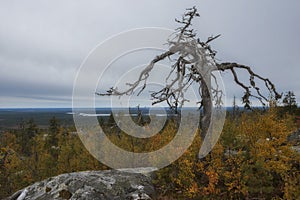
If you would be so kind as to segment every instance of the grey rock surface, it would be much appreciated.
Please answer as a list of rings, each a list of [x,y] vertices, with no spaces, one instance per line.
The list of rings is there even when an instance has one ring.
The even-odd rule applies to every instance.
[[[300,153],[300,129],[298,129],[298,130],[294,132],[290,135],[288,136],[288,140],[292,145],[291,149],[299,153]]]
[[[151,182],[151,177],[139,173],[135,173],[113,170],[106,170],[104,171],[93,171],[79,172],[59,175],[34,184],[23,189],[17,192],[7,199],[14,200],[30,200],[34,199],[39,200],[68,199],[89,200],[141,200],[153,199],[155,195],[155,190]]]
[[[288,137],[288,141],[292,143],[300,145],[300,129],[299,129],[295,131],[290,135]]]

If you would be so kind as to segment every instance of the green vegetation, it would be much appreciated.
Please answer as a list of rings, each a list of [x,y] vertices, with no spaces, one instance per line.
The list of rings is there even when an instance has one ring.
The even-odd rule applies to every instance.
[[[297,199],[300,195],[299,185],[300,175],[300,154],[292,148],[293,143],[286,139],[296,128],[294,116],[288,113],[283,114],[281,109],[272,109],[263,112],[258,111],[243,113],[239,111],[233,115],[228,115],[221,137],[211,153],[200,161],[197,156],[201,142],[199,133],[191,146],[180,159],[155,173],[154,183],[161,199],[252,199],[257,198],[272,199]],[[103,170],[108,168],[92,157],[87,151],[76,134],[74,127],[62,127],[57,119],[52,117],[46,130],[38,128],[33,120],[29,120],[21,124],[19,129],[9,130],[1,134],[0,141],[0,199],[1,199],[26,186],[40,180],[63,173],[87,170]],[[111,141],[125,149],[136,152],[144,152],[158,149],[172,140],[177,128],[177,123],[175,119],[169,119],[161,132],[150,138],[146,139],[133,138],[122,132],[114,123],[113,119],[105,120],[100,122]],[[139,117],[135,121],[146,125],[148,121]]]

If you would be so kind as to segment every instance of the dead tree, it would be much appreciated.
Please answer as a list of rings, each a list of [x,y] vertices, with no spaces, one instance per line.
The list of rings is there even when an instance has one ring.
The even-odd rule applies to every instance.
[[[273,83],[267,78],[265,78],[256,73],[248,66],[230,62],[218,63],[215,57],[217,52],[210,47],[211,42],[221,35],[209,37],[206,41],[202,41],[197,37],[192,25],[192,20],[196,17],[200,16],[195,7],[186,10],[181,20],[175,19],[181,26],[176,29],[175,33],[168,41],[169,49],[163,53],[155,57],[144,69],[133,83],[127,83],[128,88],[122,91],[112,87],[105,93],[95,93],[98,95],[104,96],[115,95],[119,96],[132,94],[138,86],[142,86],[138,93],[138,95],[147,87],[147,81],[151,71],[158,62],[168,58],[175,57],[174,62],[171,68],[170,73],[166,79],[166,84],[161,90],[152,92],[151,95],[153,105],[159,103],[166,102],[170,108],[175,109],[183,106],[184,102],[189,101],[185,97],[185,92],[193,83],[197,83],[198,91],[201,97],[200,106],[203,110],[203,116],[201,120],[201,138],[204,138],[208,131],[211,118],[213,103],[212,98],[216,106],[221,104],[222,91],[218,88],[218,84],[213,88],[210,81],[216,81],[216,77],[212,74],[215,71],[223,72],[228,71],[232,74],[234,82],[244,90],[244,94],[241,100],[246,108],[251,108],[250,103],[253,98],[258,99],[264,106],[269,99],[260,91],[260,89],[256,84],[257,81],[262,81],[271,96],[278,100],[282,95],[277,92]],[[237,69],[244,70],[249,74],[249,82],[241,82],[238,76]],[[175,77],[173,80],[169,77]]]

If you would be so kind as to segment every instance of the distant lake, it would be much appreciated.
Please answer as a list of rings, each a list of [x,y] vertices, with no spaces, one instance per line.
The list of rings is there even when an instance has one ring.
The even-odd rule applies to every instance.
[[[59,120],[61,125],[69,126],[74,124],[73,119],[73,112],[72,108],[0,108],[0,129],[9,128],[18,128],[18,127],[22,121],[27,121],[33,119],[36,124],[41,127],[47,127],[49,124],[49,120],[53,117]],[[113,109],[104,107],[106,108],[95,108],[95,114],[86,113],[83,108],[83,112],[79,113],[80,115],[90,117],[90,116],[103,117],[109,117]],[[137,116],[138,112],[141,112],[143,116],[149,115],[150,108],[140,108],[134,107],[136,108],[130,108],[129,111],[130,114],[127,116],[133,116],[131,117]],[[151,114],[158,116],[174,115],[173,111],[166,107],[164,112],[160,109],[153,108]],[[126,109],[128,112],[128,108],[114,108],[114,113],[125,113]],[[192,109],[196,110],[198,108],[186,108],[188,109]]]
[[[49,124],[49,120],[53,117],[57,118],[62,126],[68,126],[74,124],[73,119],[73,112],[72,108],[0,108],[0,129],[9,128],[18,128],[19,124],[23,121],[27,121],[32,118],[38,126],[43,127],[47,127]],[[137,116],[138,112],[141,112],[145,116],[153,115],[158,116],[172,116],[176,115],[173,110],[167,108],[163,108],[164,112],[161,108],[156,108],[150,109],[145,107],[141,108],[134,107],[129,109],[129,114],[125,114],[132,117]],[[109,117],[112,111],[112,108],[102,107],[104,108],[96,108],[93,114],[86,112],[82,108],[82,112],[78,113],[80,115],[89,117],[93,116],[100,117]],[[125,110],[128,113],[128,108],[113,108],[116,113],[126,113]],[[197,111],[198,108],[194,107],[188,107],[182,109],[193,111]],[[230,111],[233,107],[227,107],[226,110]]]

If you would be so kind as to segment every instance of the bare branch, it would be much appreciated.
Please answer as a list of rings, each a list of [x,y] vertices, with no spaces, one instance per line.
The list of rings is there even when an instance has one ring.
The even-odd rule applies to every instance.
[[[257,79],[264,82],[264,83],[270,94],[274,94],[274,96],[276,100],[281,98],[281,94],[278,93],[276,89],[274,84],[267,78],[265,78],[261,76],[256,73],[248,66],[243,65],[235,63],[230,63],[226,62],[226,63],[217,64],[217,70],[222,71],[230,70],[236,83],[245,90],[245,93],[243,97],[243,102],[248,109],[250,106],[250,102],[249,98],[252,97],[258,99],[264,106],[266,101],[267,102],[268,102],[268,98],[263,95],[262,94],[259,87],[256,87],[256,83],[255,79]],[[236,72],[236,69],[244,69],[249,75],[249,85],[247,85],[241,82],[238,78],[238,76]],[[258,95],[253,95],[249,89],[253,88],[257,94]]]
[[[153,59],[150,63],[140,74],[138,80],[137,80],[133,83],[127,83],[126,86],[127,84],[130,88],[124,91],[118,91],[117,88],[111,88],[106,92],[108,93],[96,93],[96,95],[105,96],[115,95],[117,96],[128,95],[132,94],[137,87],[138,87],[141,82],[144,82],[143,86],[139,93],[137,94],[139,94],[145,89],[149,75],[155,64],[156,63],[159,61],[164,59],[169,56],[174,54],[174,52],[170,51],[168,51],[160,55]]]

